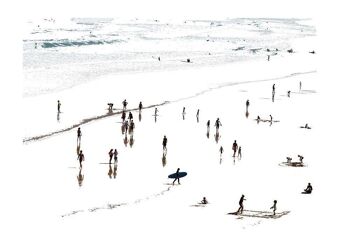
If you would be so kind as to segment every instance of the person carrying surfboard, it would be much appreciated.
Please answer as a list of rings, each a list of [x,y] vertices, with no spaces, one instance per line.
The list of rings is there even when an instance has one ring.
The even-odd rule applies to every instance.
[[[179,185],[180,183],[180,179],[179,174],[180,168],[177,168],[177,170],[175,174],[175,178],[173,182],[173,186],[177,179]]]

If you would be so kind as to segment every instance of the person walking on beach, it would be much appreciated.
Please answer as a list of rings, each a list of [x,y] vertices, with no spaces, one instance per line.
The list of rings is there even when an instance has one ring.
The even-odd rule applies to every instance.
[[[127,104],[128,104],[125,98],[124,101],[122,103],[123,106],[123,110],[126,110]]]
[[[237,155],[240,160],[242,158],[241,147],[241,146],[239,146],[238,151],[238,155]]]
[[[215,123],[216,131],[218,132],[220,126],[222,126],[222,125],[220,121],[218,117]]]
[[[86,160],[85,159],[85,157],[82,151],[81,149],[78,155],[78,159],[80,164],[80,167],[82,167],[82,161]]]
[[[185,107],[183,107],[183,112],[182,113],[183,115],[186,114],[185,109]]]
[[[209,132],[210,126],[210,120],[208,120],[207,123],[207,129]]]
[[[61,112],[60,108],[61,110],[61,104],[59,99],[57,102],[57,109],[59,114]]]
[[[236,214],[240,214],[238,213],[242,214],[244,209],[243,202],[245,200],[246,200],[244,195],[242,195],[239,201],[239,207],[237,211],[236,210]]]
[[[224,150],[222,146],[221,145],[219,150],[220,154],[220,158],[222,155]]]
[[[123,122],[124,122],[126,118],[126,114],[124,110],[123,109],[121,117]]]
[[[304,194],[311,194],[313,189],[311,185],[311,183],[308,183],[307,187],[308,188],[304,189]]]
[[[81,140],[82,133],[80,127],[78,127],[77,132],[77,140],[78,146],[80,144]]]
[[[162,143],[163,149],[163,153],[166,152],[167,152],[167,137],[164,135]]]
[[[125,136],[127,134],[129,127],[129,123],[127,119],[123,124],[125,132]]]
[[[271,114],[269,115],[270,117],[270,122],[274,121],[273,120],[273,118]]]
[[[109,154],[108,152],[109,156],[109,163],[110,165],[113,157],[114,152],[113,154],[113,149],[110,149]]]
[[[275,94],[275,84],[273,84],[272,89],[272,93]]]
[[[177,168],[177,170],[175,174],[175,178],[173,182],[173,186],[177,179],[179,185],[180,183],[180,179],[179,174],[180,168]]]
[[[273,203],[274,203],[272,207],[269,208],[272,209],[273,209],[273,214],[274,216],[277,208],[276,205],[277,204],[277,200],[274,200]]]
[[[199,111],[201,110],[197,109],[196,117],[197,119],[197,123],[199,120]]]
[[[131,120],[130,125],[129,133],[132,133],[134,131],[135,125],[135,124],[133,120]]]
[[[248,112],[248,110],[250,103],[248,99],[246,102],[246,112]]]
[[[116,164],[118,160],[118,153],[117,149],[114,149],[113,155],[114,157],[114,163]]]
[[[158,114],[158,109],[156,107],[155,110],[154,116],[157,116]]]
[[[139,110],[140,112],[143,108],[143,105],[141,101],[140,101],[139,106]]]
[[[238,146],[237,142],[235,141],[237,140],[235,140],[232,146],[232,149],[234,153],[233,152],[233,157],[235,157]]]

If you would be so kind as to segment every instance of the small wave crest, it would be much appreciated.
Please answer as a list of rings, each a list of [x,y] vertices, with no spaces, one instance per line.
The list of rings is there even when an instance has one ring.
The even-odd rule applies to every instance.
[[[41,45],[42,48],[49,48],[62,47],[81,46],[100,45],[106,44],[110,44],[123,42],[123,40],[118,40],[120,39],[116,40],[72,40],[62,40],[48,41],[44,41]]]

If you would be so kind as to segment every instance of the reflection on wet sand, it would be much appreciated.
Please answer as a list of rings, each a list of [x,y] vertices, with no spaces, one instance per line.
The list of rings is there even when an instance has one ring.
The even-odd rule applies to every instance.
[[[166,158],[166,154],[163,153],[162,159],[162,163],[163,167],[165,167],[167,162]]]

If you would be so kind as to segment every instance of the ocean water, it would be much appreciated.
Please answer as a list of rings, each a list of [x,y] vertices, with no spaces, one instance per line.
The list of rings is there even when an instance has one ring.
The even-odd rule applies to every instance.
[[[23,90],[23,96],[27,97],[64,90],[83,83],[87,83],[100,77],[120,73],[132,73],[136,72],[181,69],[196,66],[209,66],[228,63],[250,59],[266,59],[267,55],[274,56],[283,56],[291,46],[291,41],[296,39],[316,35],[315,26],[305,24],[305,20],[295,19],[252,19],[246,18],[218,20],[186,20],[182,21],[148,20],[125,20],[114,18],[72,18],[70,19],[47,19],[29,20],[25,25],[23,41],[23,71],[24,75]],[[190,64],[186,60],[190,58]]]

